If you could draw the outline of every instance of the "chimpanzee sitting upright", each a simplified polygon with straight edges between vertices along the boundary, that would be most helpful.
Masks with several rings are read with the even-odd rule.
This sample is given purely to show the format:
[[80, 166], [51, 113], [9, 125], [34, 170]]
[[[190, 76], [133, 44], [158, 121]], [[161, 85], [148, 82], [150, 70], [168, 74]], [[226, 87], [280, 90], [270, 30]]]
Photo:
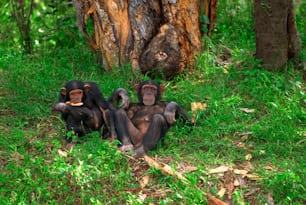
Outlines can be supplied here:
[[127, 110], [122, 109], [118, 109], [116, 113], [116, 125], [118, 137], [122, 144], [120, 150], [125, 151], [132, 150], [137, 154], [141, 155], [157, 147], [158, 141], [163, 139], [168, 129], [176, 120], [180, 115], [185, 122], [190, 122], [186, 113], [176, 102], [159, 101], [164, 90], [164, 86], [152, 80], [148, 80], [135, 85], [134, 89], [137, 94], [139, 101], [138, 103], [131, 103]]
[[[115, 129], [113, 112], [110, 107], [108, 103], [103, 96], [97, 84], [93, 82], [84, 82], [76, 80], [73, 80], [66, 83], [61, 89], [59, 97], [59, 102], [53, 105], [52, 109], [53, 113], [61, 113], [64, 120], [65, 120], [66, 124], [67, 131], [74, 131], [77, 136], [81, 136], [93, 130], [100, 130], [103, 125], [106, 125], [109, 134], [112, 139], [117, 139], [117, 134]], [[126, 108], [129, 103], [129, 97], [127, 93], [124, 89], [117, 89], [112, 96], [118, 99], [121, 98], [122, 102], [121, 107]]]
[[[95, 107], [91, 109], [87, 107], [80, 103], [80, 105], [76, 106], [77, 105], [72, 105], [61, 102], [60, 102], [53, 105], [52, 108], [53, 113], [56, 114], [61, 113], [61, 114], [63, 118], [66, 123], [66, 128], [67, 132], [72, 131], [76, 134], [75, 135], [80, 137], [90, 132], [91, 131], [95, 131], [100, 130], [104, 122], [102, 118], [102, 113], [99, 109]], [[67, 135], [67, 139], [70, 143], [71, 140]]]

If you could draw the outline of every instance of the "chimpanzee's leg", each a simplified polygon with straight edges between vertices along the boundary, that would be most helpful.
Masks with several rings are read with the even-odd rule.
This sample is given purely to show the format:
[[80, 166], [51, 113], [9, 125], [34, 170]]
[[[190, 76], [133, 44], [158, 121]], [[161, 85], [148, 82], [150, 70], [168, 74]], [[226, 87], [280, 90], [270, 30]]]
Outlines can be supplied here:
[[134, 151], [137, 154], [143, 154], [147, 152], [156, 148], [159, 141], [160, 140], [164, 137], [168, 128], [167, 122], [163, 116], [164, 115], [159, 114], [155, 114], [152, 118], [152, 121], [143, 139], [143, 142], [141, 146], [136, 148]]
[[120, 109], [116, 111], [115, 119], [116, 129], [118, 135], [118, 139], [121, 143], [122, 145], [120, 148], [121, 151], [128, 151], [133, 150], [134, 147], [131, 141], [128, 129], [128, 123], [130, 120], [127, 116], [125, 110], [121, 109]]
[[104, 110], [103, 111], [100, 107], [100, 111], [101, 109], [102, 111], [103, 119], [107, 128], [109, 133], [110, 133], [110, 138], [113, 140], [118, 138], [118, 135], [115, 128], [115, 116], [114, 112], [116, 111], [109, 109]]
[[[80, 137], [89, 132], [89, 131], [86, 126], [85, 127], [80, 119], [76, 119], [75, 117], [71, 115], [67, 115], [66, 124], [66, 130], [67, 132], [72, 131], [74, 132], [76, 136]], [[67, 135], [67, 141], [69, 142], [73, 139], [70, 139]]]
[[77, 136], [83, 136], [83, 135], [88, 133], [89, 132], [89, 128], [91, 129], [95, 127], [95, 120], [93, 116], [93, 112], [89, 109], [86, 107], [76, 107], [65, 104], [60, 102], [53, 105], [52, 110], [54, 112], [59, 112], [63, 114], [61, 115], [66, 115], [64, 119], [66, 123], [66, 127], [67, 131], [74, 131]]
[[86, 110], [84, 108], [83, 112], [85, 115], [83, 119], [84, 125], [88, 127], [90, 129], [96, 131], [101, 129], [103, 123], [102, 114], [102, 113], [98, 107], [94, 107], [92, 108], [87, 110], [87, 114], [85, 114]]

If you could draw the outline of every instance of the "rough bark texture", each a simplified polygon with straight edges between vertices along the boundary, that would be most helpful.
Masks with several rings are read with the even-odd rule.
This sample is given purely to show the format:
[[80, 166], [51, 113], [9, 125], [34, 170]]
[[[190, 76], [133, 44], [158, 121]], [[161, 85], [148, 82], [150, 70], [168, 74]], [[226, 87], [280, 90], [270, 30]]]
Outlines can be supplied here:
[[[192, 65], [194, 57], [200, 50], [201, 38], [201, 25], [200, 20], [202, 0], [187, 1], [182, 0], [99, 0], [74, 0], [79, 28], [85, 37], [91, 48], [96, 51], [100, 51], [104, 69], [109, 70], [114, 66], [120, 66], [120, 64], [130, 61], [134, 70], [139, 68], [142, 73], [148, 73], [151, 77], [162, 76], [167, 79], [171, 79], [187, 67]], [[215, 2], [211, 8], [206, 9], [209, 15], [211, 25], [208, 29], [212, 30], [215, 20], [216, 10], [216, 0], [204, 0], [204, 2]], [[91, 35], [89, 31], [93, 25], [93, 31]], [[92, 20], [92, 24], [88, 24], [89, 18]]]
[[269, 70], [276, 70], [282, 67], [286, 64], [288, 60], [292, 58], [296, 66], [298, 66], [300, 62], [301, 42], [297, 31], [294, 13], [293, 8], [293, 4], [292, 0], [254, 0], [254, 13], [256, 40], [256, 57], [261, 60], [262, 58], [263, 66]]

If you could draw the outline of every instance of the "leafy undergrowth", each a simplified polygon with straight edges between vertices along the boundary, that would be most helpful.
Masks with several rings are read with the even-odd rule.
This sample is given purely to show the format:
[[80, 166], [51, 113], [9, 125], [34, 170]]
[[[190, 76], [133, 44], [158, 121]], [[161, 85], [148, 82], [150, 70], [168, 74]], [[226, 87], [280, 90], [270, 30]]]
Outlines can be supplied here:
[[[96, 72], [93, 58], [84, 50], [66, 50], [65, 53], [75, 53], [68, 58], [60, 59], [57, 55], [45, 57], [41, 56], [30, 59], [24, 58], [17, 54], [2, 51], [1, 63], [0, 122], [1, 133], [0, 140], [0, 204], [208, 204], [209, 194], [230, 204], [305, 204], [305, 88], [300, 73], [289, 67], [282, 73], [271, 73], [261, 69], [250, 54], [245, 54], [242, 61], [232, 58], [227, 61], [207, 63], [210, 56], [199, 56], [198, 68], [184, 76], [180, 76], [171, 82], [162, 82], [166, 85], [165, 100], [173, 100], [185, 107], [190, 117], [195, 120], [195, 127], [182, 126], [179, 122], [168, 131], [164, 145], [148, 154], [157, 162], [182, 175], [185, 179], [149, 164], [142, 158], [135, 158], [126, 153], [118, 152], [115, 144], [101, 139], [98, 131], [79, 139], [78, 143], [67, 145], [63, 139], [65, 125], [59, 116], [52, 115], [50, 111], [52, 103], [56, 102], [59, 89], [67, 81], [71, 79], [92, 80], [98, 83], [106, 97], [116, 88], [123, 87], [127, 89], [135, 102], [136, 98], [132, 91], [133, 84], [146, 77], [136, 74], [128, 74], [128, 64], [124, 71], [118, 71], [111, 74], [106, 72]], [[193, 102], [203, 105], [203, 109], [190, 109]]]

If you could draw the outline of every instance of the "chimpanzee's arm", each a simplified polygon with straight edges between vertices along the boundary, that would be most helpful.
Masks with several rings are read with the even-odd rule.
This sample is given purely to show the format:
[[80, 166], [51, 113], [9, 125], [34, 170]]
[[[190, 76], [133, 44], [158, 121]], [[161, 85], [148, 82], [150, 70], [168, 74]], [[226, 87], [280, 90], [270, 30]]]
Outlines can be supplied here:
[[169, 124], [173, 124], [179, 116], [181, 116], [184, 122], [189, 122], [189, 119], [187, 114], [184, 110], [184, 109], [179, 106], [176, 102], [172, 101], [167, 104], [164, 113], [164, 115], [166, 119]]
[[115, 91], [112, 95], [108, 100], [108, 101], [112, 107], [116, 107], [116, 106], [119, 102], [121, 99], [121, 104], [119, 106], [120, 108], [127, 109], [129, 107], [130, 101], [130, 97], [126, 90], [122, 88], [119, 88], [115, 90]]
[[63, 115], [71, 115], [74, 119], [79, 121], [83, 120], [87, 120], [93, 118], [93, 114], [91, 110], [86, 107], [80, 107], [76, 106], [76, 107], [68, 105], [65, 103], [60, 102], [55, 104], [52, 107], [52, 112], [55, 114], [61, 113]]
[[90, 108], [91, 108], [96, 105], [100, 108], [100, 109], [105, 110], [109, 109], [109, 104], [105, 99], [97, 84], [94, 82], [88, 82], [84, 84], [86, 85], [84, 86], [90, 86], [86, 89], [85, 87], [85, 100], [84, 105]]
[[66, 127], [67, 131], [74, 131], [77, 136], [82, 136], [90, 131], [88, 130], [91, 129], [97, 129], [96, 124], [95, 118], [93, 116], [93, 112], [89, 109], [87, 107], [81, 106], [74, 106], [68, 105], [65, 103], [60, 102], [55, 104], [52, 107], [52, 112], [56, 114], [61, 113], [63, 118], [64, 119], [66, 123]]

